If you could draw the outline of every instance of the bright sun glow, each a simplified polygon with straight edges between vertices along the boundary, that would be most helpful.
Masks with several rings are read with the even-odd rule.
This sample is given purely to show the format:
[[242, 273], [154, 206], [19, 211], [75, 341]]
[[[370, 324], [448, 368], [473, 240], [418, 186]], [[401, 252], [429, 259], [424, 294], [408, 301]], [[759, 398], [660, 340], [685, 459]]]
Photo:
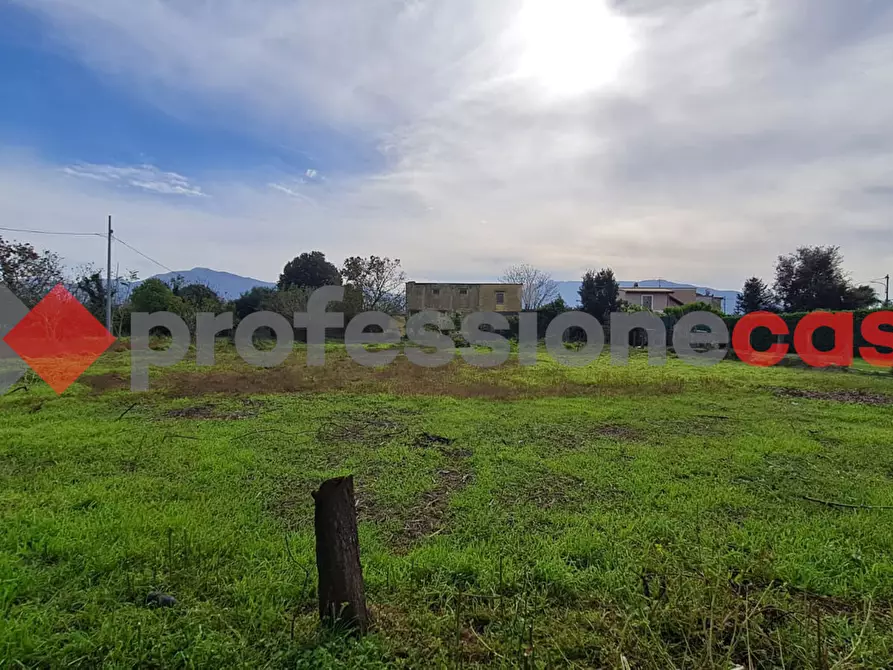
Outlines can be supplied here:
[[634, 43], [628, 21], [611, 13], [603, 0], [526, 0], [517, 20], [517, 35], [521, 42], [522, 52], [518, 75], [538, 82], [554, 95], [568, 96], [584, 93], [614, 80], [624, 62], [633, 51]]

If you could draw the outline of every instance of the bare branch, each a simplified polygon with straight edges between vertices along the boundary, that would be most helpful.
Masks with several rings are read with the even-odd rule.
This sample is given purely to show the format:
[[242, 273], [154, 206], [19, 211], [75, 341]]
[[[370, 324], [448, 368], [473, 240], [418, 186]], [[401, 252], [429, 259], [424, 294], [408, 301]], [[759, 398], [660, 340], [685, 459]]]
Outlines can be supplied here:
[[553, 280], [550, 274], [540, 270], [528, 264], [518, 264], [506, 269], [499, 280], [504, 283], [522, 284], [522, 307], [526, 310], [535, 310], [555, 300], [559, 296], [558, 283]]

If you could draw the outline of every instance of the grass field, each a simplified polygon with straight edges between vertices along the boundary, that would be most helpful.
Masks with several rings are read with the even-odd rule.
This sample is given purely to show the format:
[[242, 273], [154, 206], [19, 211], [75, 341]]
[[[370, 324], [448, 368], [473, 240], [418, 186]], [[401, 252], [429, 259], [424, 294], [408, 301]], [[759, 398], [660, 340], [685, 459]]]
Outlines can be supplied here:
[[[188, 361], [155, 373], [151, 392], [130, 394], [127, 350], [107, 353], [61, 398], [39, 383], [0, 398], [0, 665], [52, 667], [471, 667], [490, 664], [509, 667], [752, 668], [884, 668], [893, 660], [893, 508], [893, 458], [893, 376], [861, 368], [832, 372], [786, 367], [759, 370], [732, 361], [701, 370], [671, 359], [664, 368], [647, 367], [644, 356], [616, 368], [604, 360], [582, 369], [559, 368], [545, 359], [533, 369], [512, 364], [486, 371], [458, 363], [435, 371], [410, 366], [402, 359], [377, 371], [356, 366], [334, 345], [325, 368], [306, 369], [300, 349], [281, 369], [249, 370], [223, 345], [216, 368], [200, 369]], [[319, 631], [316, 609], [312, 491], [328, 476], [354, 474], [359, 506], [361, 551], [374, 630], [362, 640]], [[147, 607], [151, 591], [174, 596], [174, 607]]]

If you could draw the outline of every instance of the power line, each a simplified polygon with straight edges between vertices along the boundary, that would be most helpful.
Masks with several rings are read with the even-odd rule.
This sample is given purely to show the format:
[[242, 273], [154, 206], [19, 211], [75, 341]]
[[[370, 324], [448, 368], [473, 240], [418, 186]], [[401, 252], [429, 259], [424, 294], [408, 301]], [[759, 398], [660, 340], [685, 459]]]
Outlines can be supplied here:
[[14, 228], [4, 227], [0, 227], [0, 230], [14, 232], [34, 234], [56, 235], [67, 236], [94, 236], [105, 237], [105, 235], [100, 233], [82, 232], [74, 232], [54, 231], [38, 230]]
[[[94, 232], [77, 232], [55, 231], [16, 228], [8, 227], [0, 227], [2, 231], [36, 234], [70, 236], [95, 236], [105, 238], [106, 234]], [[174, 271], [165, 265], [143, 253], [117, 236], [111, 235], [114, 239], [147, 260], [170, 272]]]
[[113, 235], [113, 239], [114, 239], [147, 260], [170, 272], [175, 272], [172, 269], [152, 258], [148, 256], [132, 246], [127, 243], [117, 236]]

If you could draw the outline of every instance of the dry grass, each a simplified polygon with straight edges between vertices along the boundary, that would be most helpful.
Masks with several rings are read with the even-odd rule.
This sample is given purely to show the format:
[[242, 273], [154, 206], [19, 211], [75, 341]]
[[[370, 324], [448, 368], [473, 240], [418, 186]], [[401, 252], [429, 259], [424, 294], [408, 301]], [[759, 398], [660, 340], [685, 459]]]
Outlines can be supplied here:
[[[169, 397], [200, 397], [210, 395], [225, 395], [229, 396], [343, 392], [359, 394], [387, 394], [399, 396], [444, 396], [458, 399], [515, 400], [552, 397], [659, 395], [682, 393], [685, 389], [684, 377], [676, 376], [648, 376], [631, 385], [628, 379], [606, 379], [588, 380], [573, 376], [558, 367], [541, 378], [530, 376], [528, 370], [519, 366], [515, 357], [500, 366], [486, 369], [473, 366], [459, 359], [437, 368], [428, 368], [416, 365], [400, 354], [390, 365], [375, 368], [361, 366], [343, 353], [327, 354], [326, 366], [308, 367], [302, 359], [290, 360], [282, 366], [265, 369], [252, 367], [239, 361], [211, 369], [182, 366], [158, 371], [158, 376], [152, 378], [152, 388]], [[119, 372], [104, 372], [83, 377], [80, 381], [95, 394], [126, 390], [130, 385], [129, 378]]]

